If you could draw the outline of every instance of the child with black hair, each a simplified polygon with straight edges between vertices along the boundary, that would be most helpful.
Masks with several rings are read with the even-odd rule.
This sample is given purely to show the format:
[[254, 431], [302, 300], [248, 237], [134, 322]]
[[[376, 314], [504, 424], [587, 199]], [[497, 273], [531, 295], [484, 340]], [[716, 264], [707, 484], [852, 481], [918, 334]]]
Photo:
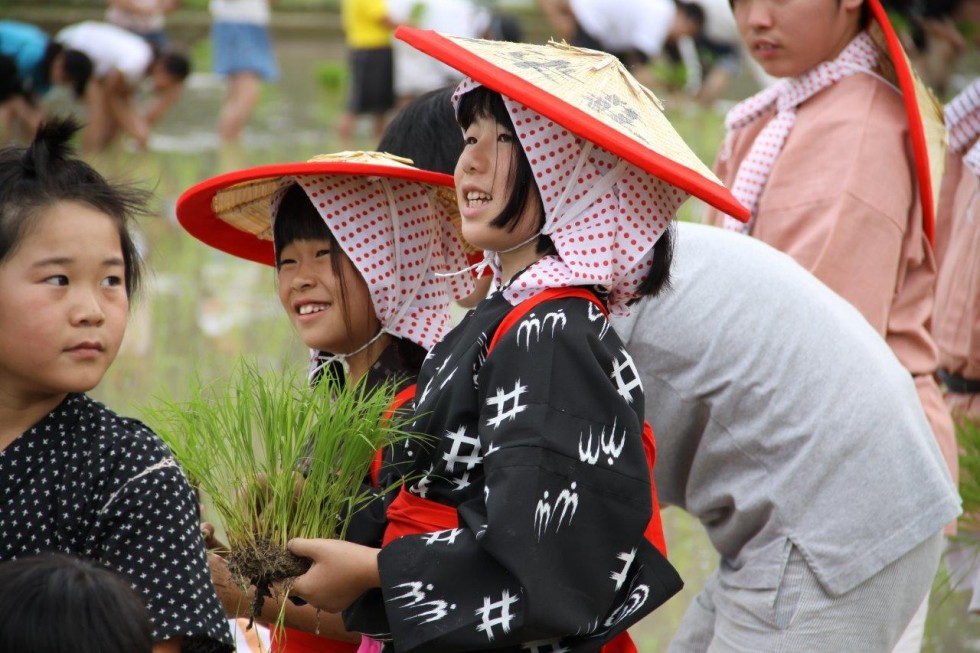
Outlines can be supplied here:
[[8, 142], [17, 130], [32, 138], [43, 117], [43, 112], [38, 100], [55, 85], [69, 86], [77, 98], [82, 98], [93, 68], [91, 60], [83, 53], [76, 50], [66, 49], [59, 43], [51, 39], [45, 31], [35, 25], [13, 20], [0, 20], [0, 120]]
[[150, 653], [153, 649], [152, 626], [143, 600], [120, 575], [96, 564], [74, 557], [58, 554], [44, 554], [0, 563], [0, 650], [40, 653]]
[[84, 556], [128, 577], [146, 602], [153, 625], [154, 652], [175, 651], [183, 646], [206, 651], [228, 651], [230, 635], [209, 579], [194, 493], [166, 446], [141, 422], [121, 417], [84, 394], [99, 383], [117, 353], [124, 334], [130, 301], [140, 286], [141, 260], [129, 231], [130, 218], [144, 208], [145, 194], [110, 184], [86, 163], [73, 157], [68, 141], [78, 128], [73, 121], [55, 121], [42, 126], [31, 146], [0, 149], [0, 478], [0, 561], [52, 551]]
[[[54, 38], [65, 47], [85, 53], [93, 62], [94, 72], [82, 98], [88, 111], [89, 124], [83, 133], [83, 146], [94, 151], [104, 150], [122, 133], [129, 134], [140, 148], [147, 147], [152, 127], [181, 96], [185, 81], [190, 72], [190, 61], [184, 54], [173, 50], [157, 50], [141, 37], [123, 28], [112, 24], [95, 21], [86, 21], [63, 28]], [[137, 89], [148, 80], [154, 99], [144, 111], [137, 104]]]

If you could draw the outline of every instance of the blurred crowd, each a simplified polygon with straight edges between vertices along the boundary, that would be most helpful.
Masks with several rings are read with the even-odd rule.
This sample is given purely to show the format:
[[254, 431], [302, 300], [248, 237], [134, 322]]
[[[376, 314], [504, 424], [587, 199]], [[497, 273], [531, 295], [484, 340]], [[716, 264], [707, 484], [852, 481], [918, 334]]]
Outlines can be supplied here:
[[[104, 20], [74, 23], [51, 35], [38, 26], [15, 20], [0, 20], [0, 124], [5, 141], [24, 141], [32, 136], [43, 117], [44, 97], [53, 87], [64, 86], [85, 110], [88, 122], [82, 138], [85, 151], [102, 151], [121, 135], [129, 136], [138, 148], [146, 148], [153, 126], [179, 98], [191, 68], [188, 54], [174, 47], [166, 32], [166, 16], [180, 7], [180, 0], [108, 0]], [[708, 107], [731, 97], [733, 81], [746, 71], [760, 88], [774, 82], [745, 51], [728, 0], [657, 0], [610, 3], [599, 0], [535, 0], [555, 39], [616, 54], [641, 82], [658, 91], [678, 93]], [[347, 49], [348, 97], [335, 129], [342, 144], [350, 141], [360, 118], [370, 119], [373, 137], [379, 136], [393, 112], [422, 94], [458, 80], [456, 72], [392, 37], [397, 25], [409, 25], [467, 37], [522, 41], [526, 31], [517, 15], [496, 9], [494, 4], [472, 0], [342, 0], [340, 12]], [[225, 80], [225, 93], [215, 127], [223, 143], [237, 141], [253, 114], [263, 84], [277, 80], [279, 73], [270, 26], [272, 17], [271, 0], [209, 0], [212, 71]], [[941, 97], [954, 94], [949, 78], [959, 59], [977, 45], [980, 21], [980, 0], [891, 0], [885, 3], [902, 33], [906, 48], [921, 77]]]

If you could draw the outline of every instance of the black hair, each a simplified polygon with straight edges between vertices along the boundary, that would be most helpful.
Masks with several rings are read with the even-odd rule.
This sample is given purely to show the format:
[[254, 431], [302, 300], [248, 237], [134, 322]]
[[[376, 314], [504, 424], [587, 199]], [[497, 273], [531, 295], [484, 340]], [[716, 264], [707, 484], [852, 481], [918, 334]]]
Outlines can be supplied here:
[[683, 14], [697, 26], [699, 30], [703, 29], [706, 19], [704, 10], [700, 5], [679, 0], [676, 3], [677, 10]]
[[302, 187], [297, 183], [293, 183], [286, 190], [279, 205], [274, 221], [273, 234], [277, 270], [281, 263], [281, 254], [284, 248], [296, 241], [305, 240], [327, 240], [330, 245], [330, 258], [332, 272], [337, 279], [340, 290], [340, 305], [348, 335], [353, 332], [345, 281], [346, 272], [343, 262], [347, 256]]
[[97, 564], [60, 554], [44, 554], [0, 563], [0, 647], [0, 651], [29, 651], [33, 653], [151, 653], [153, 646], [152, 625], [143, 601], [134, 589], [119, 575]]
[[36, 223], [46, 208], [61, 201], [79, 202], [105, 214], [113, 221], [119, 235], [125, 269], [124, 273], [127, 296], [134, 297], [139, 291], [143, 265], [141, 256], [130, 232], [130, 223], [135, 216], [146, 212], [148, 192], [131, 187], [110, 183], [88, 164], [75, 156], [69, 140], [79, 129], [78, 123], [69, 118], [51, 120], [41, 125], [32, 143], [28, 147], [10, 146], [0, 149], [0, 265], [15, 252], [21, 241]]
[[73, 91], [77, 98], [81, 98], [84, 96], [87, 84], [93, 73], [93, 64], [90, 58], [84, 53], [78, 50], [70, 49], [62, 50], [62, 66], [65, 74], [71, 85]]
[[674, 224], [672, 219], [654, 245], [653, 250], [653, 256], [651, 269], [637, 289], [637, 295], [654, 297], [670, 287], [670, 270], [672, 263], [674, 251]]
[[464, 145], [463, 138], [450, 101], [454, 90], [451, 86], [434, 90], [416, 98], [399, 111], [387, 126], [377, 146], [377, 150], [411, 159], [418, 168], [452, 175]]
[[[534, 179], [534, 175], [529, 162], [518, 140], [516, 131], [500, 94], [482, 85], [465, 94], [461, 99], [457, 112], [457, 122], [465, 130], [478, 118], [492, 118], [499, 125], [515, 135], [514, 143], [511, 155], [514, 163], [511, 167], [511, 179], [506, 180], [513, 189], [511, 195], [500, 214], [490, 222], [491, 226], [513, 232], [520, 218], [530, 206], [536, 205], [540, 216], [538, 230], [544, 227], [545, 213], [542, 200]], [[541, 235], [536, 248], [537, 253], [556, 253], [551, 239]]]
[[182, 82], [190, 75], [191, 66], [188, 57], [181, 53], [171, 50], [167, 50], [160, 52], [157, 56], [156, 61], [163, 69], [169, 75], [177, 81]]

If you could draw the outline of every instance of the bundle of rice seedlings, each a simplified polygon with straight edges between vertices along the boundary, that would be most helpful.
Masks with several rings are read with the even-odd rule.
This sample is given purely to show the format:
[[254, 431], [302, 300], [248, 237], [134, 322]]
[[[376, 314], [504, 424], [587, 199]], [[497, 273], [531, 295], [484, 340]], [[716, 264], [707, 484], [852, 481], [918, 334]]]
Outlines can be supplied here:
[[[289, 538], [343, 538], [352, 515], [374, 497], [364, 483], [376, 451], [409, 437], [398, 424], [383, 419], [394, 394], [390, 387], [368, 393], [362, 386], [341, 387], [326, 377], [312, 389], [300, 374], [258, 371], [254, 365], [243, 360], [229, 379], [208, 384], [196, 382], [187, 401], [159, 400], [146, 410], [148, 422], [171, 449], [190, 480], [212, 506], [227, 537], [229, 570], [241, 587], [256, 586], [256, 595], [250, 611], [255, 618], [275, 585], [281, 585], [283, 606], [290, 587], [289, 580], [307, 571], [312, 561], [296, 557], [285, 548]], [[285, 610], [280, 610], [278, 623], [281, 627]]]
[[959, 491], [963, 501], [963, 522], [972, 530], [980, 530], [980, 422], [964, 419], [957, 423], [957, 438], [960, 449]]

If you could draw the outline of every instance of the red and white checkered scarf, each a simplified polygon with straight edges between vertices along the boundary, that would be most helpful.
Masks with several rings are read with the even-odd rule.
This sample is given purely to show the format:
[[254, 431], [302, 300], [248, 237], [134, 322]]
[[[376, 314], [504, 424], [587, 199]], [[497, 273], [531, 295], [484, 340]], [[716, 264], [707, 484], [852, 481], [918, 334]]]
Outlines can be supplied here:
[[752, 215], [748, 223], [743, 223], [727, 215], [724, 228], [749, 234], [757, 212], [759, 199], [775, 163], [795, 122], [798, 106], [814, 95], [850, 75], [872, 70], [878, 61], [879, 49], [869, 34], [861, 31], [833, 61], [822, 62], [798, 77], [783, 79], [732, 108], [726, 117], [726, 127], [729, 132], [722, 152], [723, 159], [730, 155], [733, 133], [775, 109], [777, 113], [759, 133], [738, 170], [731, 192], [739, 202], [749, 209]]
[[964, 164], [970, 168], [976, 176], [980, 176], [980, 111], [980, 78], [976, 79], [951, 101], [945, 106], [945, 116], [949, 139], [949, 147], [952, 152], [963, 155]]
[[[653, 259], [653, 247], [688, 194], [582, 138], [531, 109], [502, 95], [519, 140], [534, 173], [546, 215], [542, 234], [550, 236], [559, 256], [546, 256], [535, 263], [503, 291], [506, 299], [515, 305], [545, 289], [575, 286], [596, 286], [605, 291], [610, 312], [628, 316], [627, 302], [638, 296], [636, 291], [649, 272]], [[457, 109], [461, 96], [480, 85], [468, 77], [458, 84], [452, 102]], [[495, 287], [500, 287], [502, 280], [499, 259], [494, 252], [486, 252], [494, 273]]]

